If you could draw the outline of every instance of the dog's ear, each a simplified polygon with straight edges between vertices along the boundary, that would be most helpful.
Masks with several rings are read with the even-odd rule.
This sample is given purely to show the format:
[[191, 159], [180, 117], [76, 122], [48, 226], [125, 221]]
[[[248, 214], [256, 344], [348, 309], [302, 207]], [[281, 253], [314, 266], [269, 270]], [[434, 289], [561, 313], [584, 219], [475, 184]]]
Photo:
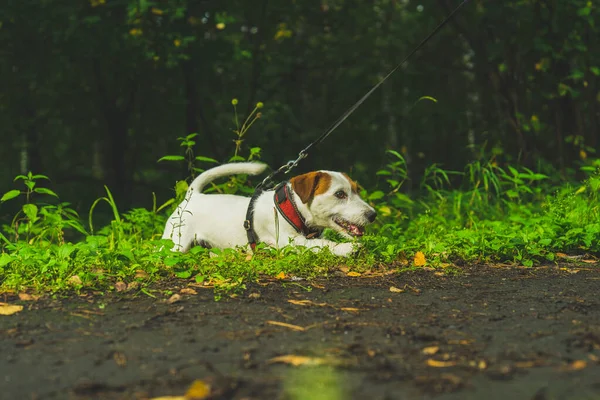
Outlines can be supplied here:
[[330, 184], [331, 178], [328, 174], [321, 172], [311, 172], [291, 178], [290, 182], [293, 189], [300, 198], [303, 203], [307, 203], [313, 199], [315, 195], [326, 192], [328, 189]]

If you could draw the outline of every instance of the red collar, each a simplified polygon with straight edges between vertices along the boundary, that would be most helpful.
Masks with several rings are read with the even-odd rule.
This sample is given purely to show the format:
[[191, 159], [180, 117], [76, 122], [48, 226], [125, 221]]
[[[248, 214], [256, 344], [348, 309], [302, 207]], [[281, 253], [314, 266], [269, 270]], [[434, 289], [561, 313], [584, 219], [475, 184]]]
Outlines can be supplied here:
[[277, 186], [274, 191], [274, 202], [277, 209], [284, 218], [299, 232], [309, 239], [318, 236], [322, 233], [322, 229], [312, 229], [307, 226], [304, 219], [298, 210], [294, 201], [293, 197], [290, 193], [290, 188], [287, 181], [284, 181]]

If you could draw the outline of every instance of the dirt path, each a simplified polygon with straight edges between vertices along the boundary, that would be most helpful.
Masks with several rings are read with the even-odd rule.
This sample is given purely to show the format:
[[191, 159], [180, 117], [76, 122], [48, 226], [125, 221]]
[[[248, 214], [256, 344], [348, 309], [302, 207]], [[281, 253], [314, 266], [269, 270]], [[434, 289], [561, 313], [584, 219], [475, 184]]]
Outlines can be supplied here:
[[[284, 286], [279, 282], [252, 286], [242, 297], [214, 302], [211, 289], [196, 289], [198, 294], [182, 294], [181, 300], [172, 304], [143, 295], [96, 295], [58, 300], [22, 302], [8, 295], [5, 302], [25, 304], [25, 309], [16, 315], [0, 317], [0, 399], [141, 399], [167, 395], [182, 395], [195, 379], [211, 384], [212, 399], [494, 399], [600, 399], [600, 267], [576, 269], [558, 268], [515, 269], [482, 267], [466, 269], [462, 275], [442, 276], [423, 271], [368, 278], [338, 277], [302, 285], [313, 287], [310, 292], [291, 282]], [[186, 282], [176, 281], [167, 286], [177, 294]], [[320, 366], [291, 366], [292, 361], [324, 364]], [[402, 293], [390, 292], [390, 287], [402, 289]], [[286, 355], [307, 356], [292, 358], [275, 358]]]

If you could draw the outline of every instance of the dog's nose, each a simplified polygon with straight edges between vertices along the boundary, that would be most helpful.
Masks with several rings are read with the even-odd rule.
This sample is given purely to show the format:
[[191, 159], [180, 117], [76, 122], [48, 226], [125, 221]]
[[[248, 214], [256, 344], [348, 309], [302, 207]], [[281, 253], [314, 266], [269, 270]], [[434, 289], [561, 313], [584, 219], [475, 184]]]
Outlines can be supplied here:
[[367, 219], [371, 222], [374, 222], [376, 218], [377, 214], [375, 210], [371, 210], [366, 213], [366, 214]]

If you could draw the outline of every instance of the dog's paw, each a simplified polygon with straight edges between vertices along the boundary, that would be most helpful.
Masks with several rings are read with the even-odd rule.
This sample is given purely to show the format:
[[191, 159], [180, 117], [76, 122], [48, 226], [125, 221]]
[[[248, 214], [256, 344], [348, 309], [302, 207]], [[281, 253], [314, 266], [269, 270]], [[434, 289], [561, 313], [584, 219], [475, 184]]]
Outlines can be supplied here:
[[333, 253], [336, 255], [346, 257], [350, 256], [353, 253], [359, 249], [361, 245], [358, 243], [352, 243], [348, 242], [346, 243], [340, 243], [336, 245], [333, 249]]

